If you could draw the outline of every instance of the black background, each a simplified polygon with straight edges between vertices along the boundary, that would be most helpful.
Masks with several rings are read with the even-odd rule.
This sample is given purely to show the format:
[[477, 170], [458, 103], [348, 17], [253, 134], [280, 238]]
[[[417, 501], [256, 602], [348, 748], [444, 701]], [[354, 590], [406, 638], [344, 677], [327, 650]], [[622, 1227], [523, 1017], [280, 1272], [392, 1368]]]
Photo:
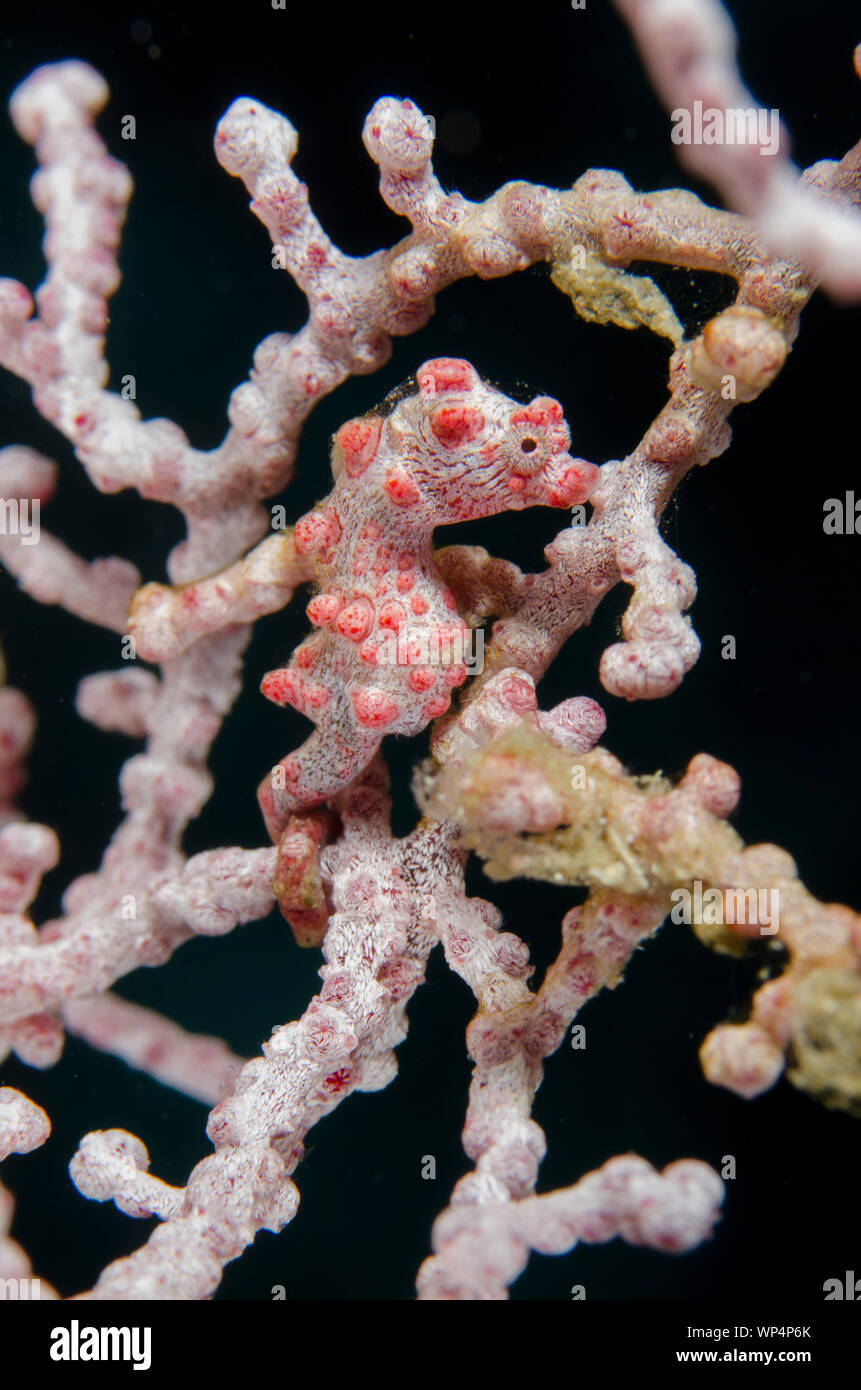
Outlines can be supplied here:
[[[229, 391], [246, 376], [255, 344], [269, 332], [300, 327], [305, 301], [286, 276], [271, 271], [268, 236], [212, 153], [213, 127], [231, 99], [244, 93], [286, 112], [300, 133], [296, 167], [331, 238], [355, 255], [395, 241], [407, 227], [383, 206], [359, 135], [365, 114], [379, 95], [410, 96], [439, 123], [435, 168], [444, 185], [479, 200], [513, 177], [564, 187], [590, 166], [618, 168], [641, 190], [693, 184], [675, 166], [668, 122], [644, 79], [626, 32], [605, 0], [575, 12], [561, 0], [510, 9], [442, 3], [340, 7], [249, 0], [229, 12], [206, 4], [131, 6], [120, 0], [107, 11], [30, 4], [4, 23], [0, 57], [3, 96], [38, 63], [80, 56], [106, 75], [113, 97], [99, 125], [111, 151], [129, 163], [136, 186], [120, 258], [124, 281], [112, 303], [108, 348], [113, 384], [133, 372], [143, 415], [175, 417], [199, 448], [220, 441]], [[608, 597], [590, 629], [574, 637], [541, 686], [542, 706], [576, 693], [598, 697], [608, 713], [607, 745], [635, 770], [677, 773], [702, 749], [734, 763], [744, 779], [736, 825], [745, 839], [784, 845], [816, 896], [860, 907], [856, 868], [858, 536], [823, 536], [823, 501], [857, 485], [858, 313], [815, 298], [783, 374], [762, 399], [735, 412], [732, 450], [685, 482], [663, 530], [699, 578], [692, 616], [704, 654], [679, 691], [666, 701], [628, 706], [601, 691], [595, 670], [628, 599], [623, 586]], [[706, 1085], [696, 1059], [702, 1036], [731, 1011], [742, 1017], [758, 962], [731, 962], [703, 951], [686, 928], [668, 926], [633, 962], [622, 985], [584, 1010], [588, 1048], [551, 1058], [534, 1112], [550, 1140], [539, 1189], [566, 1185], [614, 1154], [634, 1150], [660, 1166], [680, 1157], [738, 1160], [714, 1241], [680, 1259], [612, 1244], [531, 1262], [512, 1298], [565, 1299], [582, 1283], [589, 1299], [798, 1298], [819, 1304], [824, 1280], [861, 1265], [857, 1231], [857, 1128], [846, 1115], [828, 1112], [784, 1083], [752, 1104]], [[469, 1074], [462, 1041], [472, 997], [435, 956], [427, 985], [413, 1002], [397, 1081], [381, 1094], [354, 1097], [309, 1137], [298, 1216], [279, 1238], [264, 1234], [227, 1273], [218, 1298], [263, 1299], [280, 1283], [290, 1299], [409, 1299], [433, 1218], [466, 1165], [459, 1142]], [[395, 344], [391, 362], [373, 377], [354, 378], [316, 409], [302, 437], [296, 480], [282, 497], [292, 521], [329, 489], [328, 438], [436, 354], [468, 355], [482, 374], [511, 394], [550, 393], [563, 401], [577, 453], [599, 462], [628, 452], [664, 401], [668, 344], [645, 333], [582, 324], [540, 267], [497, 282], [466, 281], [443, 292], [428, 328]], [[47, 1107], [55, 1129], [42, 1151], [3, 1166], [19, 1202], [14, 1229], [40, 1273], [68, 1294], [90, 1286], [105, 1262], [137, 1246], [151, 1226], [80, 1198], [64, 1170], [81, 1134], [92, 1128], [127, 1127], [149, 1146], [154, 1173], [178, 1185], [205, 1152], [204, 1108], [71, 1041], [58, 1067], [39, 1075], [10, 1060], [0, 1075]], [[53, 915], [69, 878], [94, 869], [118, 815], [116, 772], [137, 745], [82, 725], [73, 712], [74, 688], [84, 673], [119, 666], [118, 639], [21, 596], [2, 574], [2, 633], [12, 682], [33, 698], [41, 719], [24, 810], [59, 830], [64, 857], [37, 900], [37, 921]], [[760, 104], [781, 109], [799, 165], [842, 154], [860, 135], [861, 92], [850, 59], [859, 35], [855, 5], [734, 0], [745, 76]], [[297, 1016], [317, 986], [318, 954], [299, 951], [277, 913], [264, 922], [185, 946], [167, 966], [122, 979], [117, 990], [252, 1055], [274, 1025]], [[263, 673], [285, 659], [306, 627], [301, 602], [257, 625], [243, 694], [212, 755], [218, 790], [185, 841], [190, 854], [223, 843], [264, 844], [254, 793], [262, 772], [306, 735], [305, 720], [267, 704], [256, 689]], [[103, 498], [92, 489], [66, 442], [34, 414], [24, 384], [2, 375], [3, 441], [33, 444], [61, 462], [61, 486], [42, 523], [87, 556], [121, 553], [156, 580], [183, 527], [173, 510], [128, 494]], [[26, 197], [33, 156], [1, 118], [0, 272], [35, 286], [43, 276], [40, 221]], [[577, 894], [529, 882], [490, 886], [474, 866], [469, 886], [497, 901], [542, 968], [558, 950], [560, 920]], [[561, 519], [544, 509], [449, 530], [535, 570]], [[689, 330], [728, 300], [724, 281], [665, 271], [662, 281]], [[427, 738], [391, 745], [399, 834], [416, 822], [408, 771]], [[721, 636], [736, 635], [738, 659], [720, 660]], [[438, 1180], [421, 1181], [421, 1159], [436, 1155]], [[136, 116], [137, 140], [119, 138], [123, 115]]]

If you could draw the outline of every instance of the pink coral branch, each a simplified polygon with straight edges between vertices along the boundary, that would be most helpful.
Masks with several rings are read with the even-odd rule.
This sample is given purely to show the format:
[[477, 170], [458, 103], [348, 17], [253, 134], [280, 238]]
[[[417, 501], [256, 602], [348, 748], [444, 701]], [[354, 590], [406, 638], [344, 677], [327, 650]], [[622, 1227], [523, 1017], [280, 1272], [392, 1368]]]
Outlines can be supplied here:
[[147, 661], [163, 661], [179, 655], [190, 647], [204, 634], [219, 632], [234, 624], [253, 622], [262, 615], [279, 611], [290, 601], [297, 586], [312, 578], [313, 570], [308, 558], [298, 550], [292, 534], [280, 533], [267, 537], [241, 560], [216, 575], [178, 589], [154, 583], [146, 585], [135, 595], [128, 618], [128, 630], [135, 638], [139, 655]]
[[133, 1068], [145, 1072], [161, 1083], [195, 1099], [214, 1105], [231, 1085], [243, 1062], [218, 1038], [190, 1033], [153, 1010], [134, 1004], [111, 993], [71, 1001], [62, 1006], [62, 1016], [67, 1032], [86, 1041], [92, 1047], [120, 1058]]
[[36, 1011], [53, 1010], [65, 1001], [109, 988], [118, 978], [141, 965], [160, 963], [193, 934], [225, 934], [239, 922], [252, 921], [264, 915], [274, 899], [271, 884], [275, 850], [222, 849], [195, 856], [182, 868], [173, 856], [151, 856], [150, 876], [159, 862], [163, 870], [147, 885], [144, 864], [133, 877], [126, 869], [125, 883], [111, 864], [104, 873], [75, 880], [65, 895], [66, 916], [44, 926], [37, 940], [0, 946], [0, 1023], [11, 1023]]
[[[438, 909], [439, 928], [448, 963], [471, 987], [480, 1006], [467, 1031], [467, 1043], [474, 1065], [462, 1142], [476, 1168], [456, 1183], [451, 1203], [434, 1227], [434, 1256], [421, 1267], [418, 1280], [419, 1298], [504, 1298], [506, 1287], [524, 1268], [530, 1244], [542, 1246], [530, 1236], [532, 1207], [520, 1208], [534, 1189], [546, 1145], [543, 1131], [530, 1117], [533, 1099], [542, 1077], [542, 1058], [555, 1052], [582, 1004], [605, 985], [615, 983], [633, 951], [663, 922], [664, 903], [633, 901], [617, 895], [591, 898], [584, 909], [573, 909], [564, 920], [562, 951], [536, 994], [531, 993], [525, 982], [531, 971], [528, 948], [513, 933], [498, 933], [499, 914], [488, 915], [488, 903], [451, 923]], [[630, 1189], [626, 1182], [636, 1175], [621, 1168], [618, 1191], [636, 1207], [636, 1180]], [[709, 1232], [714, 1218], [714, 1187], [706, 1205], [707, 1223], [693, 1243]], [[706, 1164], [693, 1164], [721, 1189], [719, 1181]], [[559, 1236], [561, 1249], [570, 1248], [577, 1238], [573, 1228], [569, 1239]], [[612, 1222], [604, 1239], [618, 1233]], [[567, 1202], [558, 1193], [558, 1208], [564, 1210]]]
[[114, 672], [94, 673], [80, 681], [76, 695], [76, 709], [79, 715], [104, 731], [120, 732], [132, 737], [145, 738], [150, 725], [159, 691], [159, 680], [150, 672], [128, 668]]
[[46, 1113], [21, 1092], [9, 1087], [2, 1087], [0, 1091], [0, 1162], [11, 1154], [27, 1154], [45, 1143], [50, 1133], [50, 1122]]
[[41, 527], [41, 505], [55, 493], [57, 469], [52, 462], [29, 448], [11, 447], [0, 451], [0, 497], [8, 507], [10, 498], [16, 509], [14, 528], [5, 526], [0, 534], [0, 559], [30, 597], [45, 604], [58, 604], [85, 621], [122, 633], [126, 632], [129, 603], [141, 580], [135, 566], [119, 558], [99, 559], [88, 563], [73, 553], [67, 546], [50, 535]]
[[[175, 504], [185, 513], [190, 536], [172, 555], [171, 568], [175, 578], [186, 581], [215, 569], [260, 539], [268, 523], [257, 499], [281, 487], [288, 478], [294, 450], [265, 415], [251, 419], [240, 404], [254, 388], [234, 393], [236, 424], [219, 448], [206, 454], [192, 448], [182, 430], [167, 420], [142, 421], [134, 403], [106, 389], [108, 370], [103, 356], [107, 301], [120, 281], [115, 255], [132, 183], [124, 166], [108, 156], [92, 124], [108, 96], [106, 84], [93, 69], [77, 61], [41, 67], [17, 89], [12, 102], [13, 119], [21, 136], [36, 147], [41, 169], [33, 183], [33, 198], [45, 217], [49, 275], [37, 294], [38, 316], [33, 318], [33, 302], [25, 286], [10, 280], [0, 281], [0, 362], [32, 384], [36, 408], [71, 440], [93, 483], [107, 493], [134, 485], [146, 496]], [[264, 372], [268, 341], [257, 349], [257, 369]]]
[[433, 1233], [434, 1256], [423, 1263], [417, 1283], [421, 1300], [499, 1300], [507, 1298], [507, 1289], [525, 1268], [531, 1250], [548, 1255], [564, 1254], [580, 1242], [603, 1243], [619, 1236], [628, 1243], [674, 1253], [691, 1250], [710, 1237], [724, 1194], [722, 1181], [706, 1163], [686, 1159], [669, 1165], [659, 1174], [647, 1161], [632, 1154], [614, 1158], [570, 1187], [538, 1196], [526, 1197], [513, 1204], [452, 1205], [436, 1221]]
[[[718, 0], [614, 0], [631, 29], [654, 86], [674, 120], [694, 116], [695, 110], [728, 114], [753, 112], [756, 136], [738, 142], [732, 139], [680, 140], [678, 157], [691, 171], [715, 185], [729, 207], [754, 219], [761, 237], [774, 253], [804, 264], [812, 276], [839, 301], [857, 301], [861, 295], [861, 142], [839, 163], [824, 161], [802, 174], [788, 157], [788, 135], [782, 125], [765, 139], [758, 118], [760, 107], [740, 77], [735, 58], [736, 37], [731, 18]], [[776, 121], [778, 112], [761, 113]]]
[[[45, 1143], [50, 1133], [50, 1121], [44, 1110], [19, 1091], [10, 1087], [0, 1087], [0, 1162], [11, 1154], [27, 1154]], [[56, 1300], [59, 1296], [51, 1285], [41, 1280], [32, 1280], [32, 1266], [25, 1252], [9, 1235], [14, 1205], [11, 1195], [0, 1183], [0, 1279], [16, 1283], [27, 1281], [39, 1290], [28, 1296]], [[4, 1285], [4, 1297], [8, 1296]]]
[[[457, 872], [462, 857], [449, 846], [450, 835], [443, 825], [427, 825], [399, 842], [390, 839], [385, 774], [374, 765], [337, 803], [345, 830], [339, 843], [324, 852], [325, 874], [331, 882], [335, 908], [323, 946], [323, 988], [298, 1021], [275, 1029], [261, 1056], [247, 1063], [237, 1075], [233, 1092], [211, 1111], [207, 1130], [216, 1152], [195, 1167], [180, 1201], [139, 1252], [108, 1267], [89, 1296], [96, 1298], [206, 1298], [216, 1289], [224, 1263], [236, 1258], [260, 1229], [279, 1230], [294, 1216], [299, 1196], [290, 1177], [300, 1159], [306, 1132], [353, 1090], [380, 1090], [397, 1071], [393, 1050], [406, 1034], [405, 1006], [424, 975], [425, 960], [436, 939], [427, 907], [434, 883]], [[101, 1176], [106, 1165], [89, 1146], [85, 1195], [117, 1198], [118, 1178]], [[145, 1204], [136, 1170], [120, 1191], [123, 1208]], [[144, 1161], [140, 1142], [118, 1133]]]

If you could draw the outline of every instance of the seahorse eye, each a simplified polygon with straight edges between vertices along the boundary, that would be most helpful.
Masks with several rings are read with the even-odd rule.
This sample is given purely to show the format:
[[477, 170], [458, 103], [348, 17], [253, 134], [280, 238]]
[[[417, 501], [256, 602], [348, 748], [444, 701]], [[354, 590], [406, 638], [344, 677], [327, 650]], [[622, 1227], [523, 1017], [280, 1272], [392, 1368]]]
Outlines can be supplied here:
[[517, 474], [528, 475], [538, 472], [546, 463], [552, 450], [543, 431], [533, 432], [527, 427], [521, 435], [522, 424], [520, 428], [516, 426], [508, 446], [508, 456], [510, 465]]

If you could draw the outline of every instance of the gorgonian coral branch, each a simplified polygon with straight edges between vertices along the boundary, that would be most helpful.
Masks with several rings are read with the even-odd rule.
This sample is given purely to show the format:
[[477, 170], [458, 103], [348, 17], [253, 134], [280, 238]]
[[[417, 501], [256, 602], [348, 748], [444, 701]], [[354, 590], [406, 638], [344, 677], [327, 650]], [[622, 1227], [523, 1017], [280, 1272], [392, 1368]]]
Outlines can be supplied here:
[[[51, 1125], [46, 1112], [21, 1092], [11, 1087], [0, 1087], [0, 1163], [11, 1154], [27, 1154], [45, 1143], [50, 1133]], [[11, 1195], [0, 1183], [0, 1280], [23, 1281], [30, 1279], [32, 1272], [30, 1260], [22, 1248], [9, 1235], [14, 1204]], [[57, 1299], [58, 1295], [50, 1284], [38, 1279], [38, 1298]]]
[[108, 992], [91, 998], [71, 1000], [62, 1007], [62, 1020], [68, 1034], [84, 1040], [92, 1047], [120, 1058], [130, 1066], [143, 1071], [163, 1084], [203, 1102], [214, 1105], [231, 1086], [243, 1063], [220, 1038], [190, 1033], [159, 1014]]
[[[452, 880], [455, 901], [463, 857], [450, 847], [447, 827], [427, 824], [398, 842], [389, 833], [385, 772], [375, 765], [334, 803], [344, 827], [338, 843], [325, 850], [323, 871], [330, 887], [334, 909], [323, 945], [323, 988], [298, 1021], [275, 1029], [261, 1056], [247, 1063], [236, 1076], [233, 1090], [210, 1114], [207, 1130], [216, 1152], [196, 1166], [184, 1190], [171, 1197], [169, 1205], [149, 1203], [139, 1174], [149, 1162], [141, 1142], [117, 1130], [103, 1139], [88, 1135], [72, 1175], [88, 1196], [113, 1199], [132, 1215], [155, 1211], [165, 1219], [138, 1253], [109, 1266], [90, 1295], [97, 1298], [206, 1298], [216, 1289], [224, 1263], [237, 1257], [260, 1229], [280, 1230], [295, 1214], [299, 1195], [290, 1177], [301, 1158], [306, 1132], [353, 1090], [379, 1090], [397, 1072], [393, 1049], [406, 1034], [405, 1004], [423, 979], [426, 959], [436, 939], [429, 903], [437, 883]], [[125, 1176], [115, 1161], [118, 1146], [131, 1152], [133, 1163]]]
[[434, 1256], [423, 1263], [417, 1283], [421, 1300], [506, 1299], [507, 1289], [524, 1270], [531, 1250], [548, 1255], [564, 1254], [580, 1243], [603, 1243], [619, 1236], [629, 1244], [674, 1253], [694, 1249], [710, 1236], [723, 1198], [723, 1183], [708, 1165], [694, 1160], [676, 1161], [659, 1174], [649, 1163], [633, 1154], [614, 1158], [567, 1189], [526, 1197], [515, 1203], [453, 1204], [438, 1218], [433, 1231]]
[[[672, 117], [693, 123], [695, 110], [745, 120], [745, 139], [680, 139], [678, 157], [694, 174], [713, 182], [729, 206], [753, 218], [763, 239], [776, 254], [802, 263], [835, 298], [856, 302], [861, 296], [861, 217], [858, 212], [861, 177], [861, 141], [838, 163], [825, 160], [801, 174], [788, 157], [789, 135], [783, 126], [764, 135], [758, 118], [760, 107], [743, 83], [735, 62], [736, 36], [731, 19], [718, 0], [615, 0], [616, 6], [630, 27], [654, 85]], [[855, 69], [861, 77], [861, 45], [855, 50]], [[771, 119], [777, 111], [762, 113]]]
[[[720, 1025], [705, 1039], [700, 1056], [707, 1079], [749, 1099], [770, 1088], [780, 1076], [791, 1048], [790, 1080], [836, 1106], [855, 1112], [859, 1106], [857, 1047], [861, 993], [861, 917], [840, 905], [818, 903], [799, 881], [793, 858], [774, 844], [747, 846], [725, 820], [738, 800], [740, 780], [733, 769], [702, 753], [693, 759], [677, 787], [660, 777], [634, 778], [604, 749], [569, 748], [536, 718], [534, 694], [522, 674], [500, 672], [437, 747], [443, 767], [427, 766], [416, 787], [425, 810], [458, 826], [460, 843], [482, 855], [490, 878], [525, 876], [590, 888], [589, 904], [626, 902], [657, 910], [656, 927], [696, 884], [708, 907], [694, 927], [699, 937], [717, 950], [737, 950], [746, 939], [764, 940], [789, 956], [785, 970], [756, 990], [748, 1023]], [[478, 723], [485, 708], [495, 717]]]

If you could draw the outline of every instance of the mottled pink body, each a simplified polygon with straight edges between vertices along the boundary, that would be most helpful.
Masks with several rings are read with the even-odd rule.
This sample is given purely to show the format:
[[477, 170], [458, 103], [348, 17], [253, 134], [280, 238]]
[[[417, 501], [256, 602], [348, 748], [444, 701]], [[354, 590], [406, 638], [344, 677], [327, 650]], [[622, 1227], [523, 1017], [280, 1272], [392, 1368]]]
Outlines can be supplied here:
[[417, 371], [418, 393], [402, 400], [389, 416], [350, 420], [337, 432], [333, 455], [334, 489], [328, 498], [295, 524], [295, 547], [312, 561], [318, 588], [306, 611], [315, 631], [295, 652], [289, 664], [264, 677], [262, 692], [276, 703], [292, 705], [317, 723], [317, 730], [299, 750], [285, 758], [260, 787], [260, 799], [271, 835], [277, 838], [289, 813], [326, 800], [367, 764], [385, 733], [412, 735], [449, 708], [453, 691], [467, 679], [473, 648], [470, 632], [433, 559], [433, 527], [534, 505], [570, 507], [586, 500], [599, 475], [594, 465], [569, 455], [570, 435], [559, 403], [546, 397], [522, 406], [483, 382], [468, 361], [444, 358], [426, 363]]

